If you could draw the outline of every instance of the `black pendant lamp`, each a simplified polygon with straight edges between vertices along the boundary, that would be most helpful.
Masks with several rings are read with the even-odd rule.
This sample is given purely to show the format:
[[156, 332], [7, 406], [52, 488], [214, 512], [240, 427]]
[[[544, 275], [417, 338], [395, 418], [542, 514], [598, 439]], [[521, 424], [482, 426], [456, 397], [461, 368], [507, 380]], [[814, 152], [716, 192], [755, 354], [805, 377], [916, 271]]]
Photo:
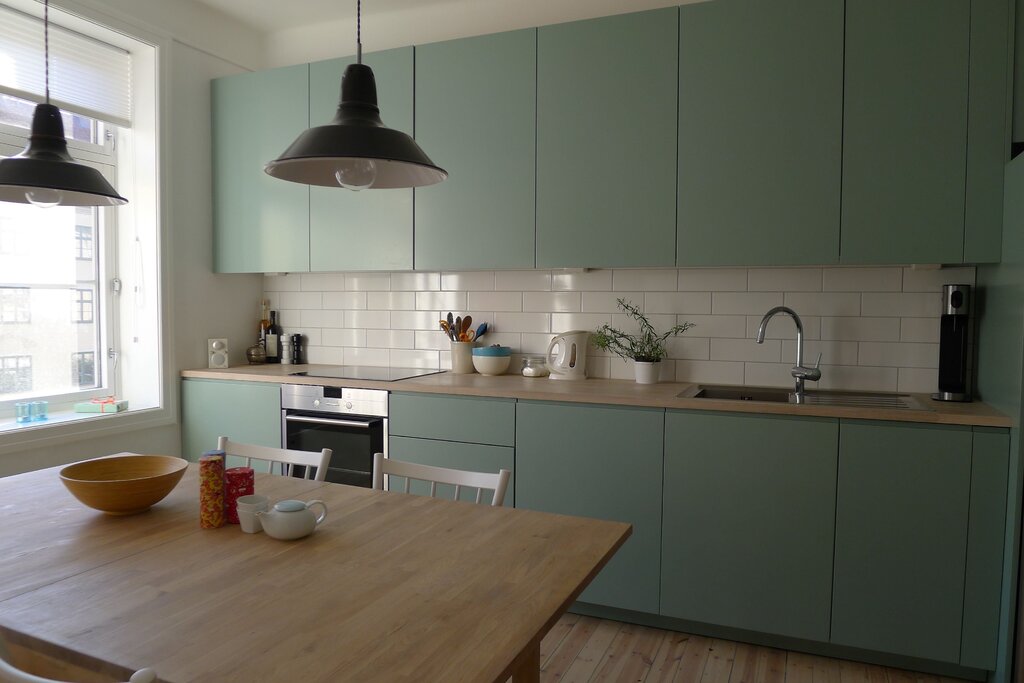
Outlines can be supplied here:
[[44, 37], [46, 66], [45, 77], [45, 104], [38, 104], [35, 108], [29, 142], [26, 148], [16, 156], [0, 159], [0, 201], [32, 204], [40, 207], [65, 206], [109, 206], [126, 204], [128, 200], [118, 194], [97, 169], [76, 162], [69, 154], [60, 110], [49, 101], [48, 0], [44, 0]]
[[347, 66], [341, 82], [341, 99], [335, 118], [327, 125], [311, 128], [302, 133], [282, 155], [265, 166], [265, 172], [274, 177], [303, 184], [334, 187], [341, 186], [352, 190], [406, 188], [435, 184], [447, 178], [447, 172], [434, 164], [409, 135], [386, 127], [380, 118], [374, 75], [370, 68], [362, 63], [361, 28], [361, 1], [357, 1], [357, 63]]

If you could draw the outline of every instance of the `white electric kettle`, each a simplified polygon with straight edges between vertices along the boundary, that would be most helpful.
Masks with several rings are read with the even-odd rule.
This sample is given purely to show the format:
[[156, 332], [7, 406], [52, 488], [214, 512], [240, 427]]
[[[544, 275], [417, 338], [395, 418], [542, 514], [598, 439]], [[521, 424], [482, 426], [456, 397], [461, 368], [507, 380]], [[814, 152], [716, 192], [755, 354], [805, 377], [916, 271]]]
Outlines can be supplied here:
[[[585, 371], [587, 356], [587, 350], [591, 333], [587, 331], [574, 330], [556, 335], [550, 342], [546, 355], [546, 363], [550, 373], [550, 379], [565, 380], [581, 380], [586, 379]], [[553, 363], [551, 359], [556, 345], [559, 349]]]

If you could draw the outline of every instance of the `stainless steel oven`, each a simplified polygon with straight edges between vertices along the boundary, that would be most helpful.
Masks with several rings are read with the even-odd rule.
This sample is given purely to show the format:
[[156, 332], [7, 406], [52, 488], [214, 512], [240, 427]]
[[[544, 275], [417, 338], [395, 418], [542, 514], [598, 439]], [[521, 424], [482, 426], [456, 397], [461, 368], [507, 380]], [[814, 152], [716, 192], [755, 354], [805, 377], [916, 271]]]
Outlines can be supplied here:
[[372, 486], [372, 469], [374, 452], [387, 452], [388, 428], [388, 392], [380, 390], [285, 384], [281, 386], [281, 435], [282, 447], [295, 450], [318, 451], [328, 447], [333, 451], [325, 481], [365, 487]]

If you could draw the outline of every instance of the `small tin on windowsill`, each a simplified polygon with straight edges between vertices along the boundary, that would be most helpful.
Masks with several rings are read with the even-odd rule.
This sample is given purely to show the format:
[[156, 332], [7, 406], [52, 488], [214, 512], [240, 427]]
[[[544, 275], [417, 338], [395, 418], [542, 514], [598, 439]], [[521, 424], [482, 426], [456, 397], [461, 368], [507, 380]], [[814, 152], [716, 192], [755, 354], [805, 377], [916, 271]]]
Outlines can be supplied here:
[[127, 410], [128, 404], [128, 400], [119, 400], [112, 397], [92, 399], [91, 401], [76, 403], [74, 406], [74, 412], [79, 413], [115, 413]]

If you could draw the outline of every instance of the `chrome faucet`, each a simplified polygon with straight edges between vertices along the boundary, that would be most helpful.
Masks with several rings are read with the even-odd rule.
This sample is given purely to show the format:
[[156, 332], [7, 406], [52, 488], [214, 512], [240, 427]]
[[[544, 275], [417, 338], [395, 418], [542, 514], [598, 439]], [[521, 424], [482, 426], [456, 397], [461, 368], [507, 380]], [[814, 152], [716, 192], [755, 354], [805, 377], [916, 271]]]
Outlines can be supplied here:
[[785, 306], [778, 306], [769, 310], [761, 320], [755, 342], [761, 345], [764, 341], [767, 325], [771, 318], [778, 314], [783, 313], [789, 315], [793, 320], [797, 328], [796, 351], [796, 364], [791, 370], [791, 374], [795, 379], [795, 398], [797, 403], [802, 403], [805, 393], [805, 380], [818, 381], [821, 376], [820, 367], [821, 354], [819, 353], [817, 361], [813, 369], [803, 366], [803, 327], [801, 319], [796, 312]]

